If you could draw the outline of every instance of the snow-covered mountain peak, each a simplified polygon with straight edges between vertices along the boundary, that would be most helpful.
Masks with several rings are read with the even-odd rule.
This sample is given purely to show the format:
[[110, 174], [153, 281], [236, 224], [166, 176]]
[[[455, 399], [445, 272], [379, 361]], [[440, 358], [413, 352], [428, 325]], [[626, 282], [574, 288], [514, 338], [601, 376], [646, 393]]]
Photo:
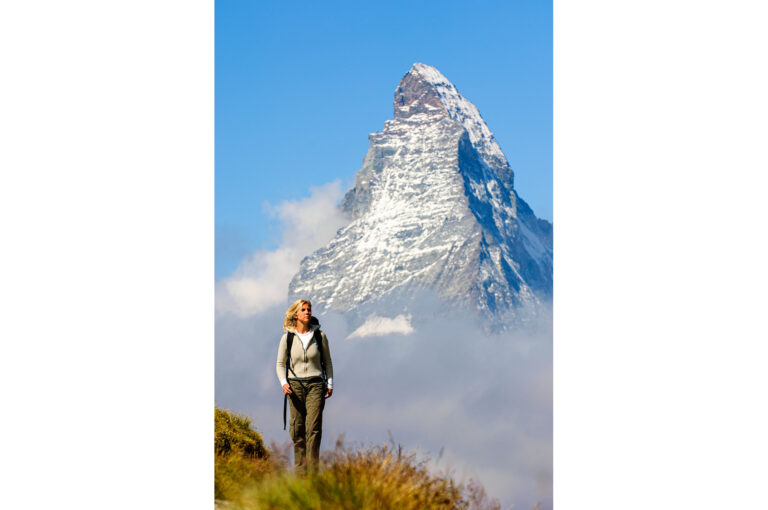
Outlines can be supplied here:
[[338, 231], [330, 243], [304, 259], [289, 288], [291, 297], [309, 296], [318, 303], [317, 309], [332, 309], [362, 316], [371, 311], [396, 315], [404, 312], [424, 288], [456, 306], [479, 310], [495, 324], [503, 325], [551, 296], [552, 260], [551, 224], [537, 218], [513, 188], [512, 170], [476, 107], [459, 93], [455, 86], [433, 67], [416, 62], [400, 81], [394, 95], [394, 119], [385, 121], [383, 130], [369, 135], [370, 147], [356, 178], [354, 187], [346, 195], [341, 206], [352, 222]]
[[420, 74], [425, 80], [435, 85], [442, 84], [446, 84], [451, 85], [448, 79], [434, 67], [418, 62], [413, 64], [413, 65], [409, 71], [410, 74], [412, 72]]
[[459, 122], [466, 129], [472, 144], [485, 158], [489, 164], [506, 177], [512, 179], [513, 175], [504, 155], [490, 130], [475, 105], [468, 101], [448, 79], [434, 67], [421, 63], [415, 63], [401, 80], [395, 92], [394, 103], [394, 119], [406, 120], [413, 116], [441, 117], [446, 115], [451, 119]]

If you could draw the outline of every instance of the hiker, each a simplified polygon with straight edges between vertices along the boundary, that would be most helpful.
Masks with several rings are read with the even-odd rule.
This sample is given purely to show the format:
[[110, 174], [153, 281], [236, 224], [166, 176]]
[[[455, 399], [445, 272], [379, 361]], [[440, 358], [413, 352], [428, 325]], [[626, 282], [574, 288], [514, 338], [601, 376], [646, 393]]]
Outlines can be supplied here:
[[320, 329], [319, 321], [311, 313], [311, 304], [309, 300], [299, 299], [292, 304], [286, 312], [283, 327], [284, 333], [279, 343], [276, 370], [284, 395], [283, 419], [285, 429], [286, 411], [286, 400], [290, 405], [290, 424], [289, 433], [294, 445], [294, 463], [296, 473], [305, 473], [307, 469], [317, 469], [319, 461], [319, 453], [322, 431], [322, 415], [326, 399], [333, 394], [333, 367], [327, 337]]

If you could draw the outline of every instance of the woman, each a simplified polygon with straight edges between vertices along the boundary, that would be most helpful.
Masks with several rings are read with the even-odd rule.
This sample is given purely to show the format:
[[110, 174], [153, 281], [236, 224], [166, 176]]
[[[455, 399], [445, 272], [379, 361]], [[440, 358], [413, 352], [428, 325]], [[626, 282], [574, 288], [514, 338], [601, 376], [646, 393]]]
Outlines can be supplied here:
[[[319, 322], [311, 315], [311, 304], [309, 300], [300, 299], [293, 303], [286, 312], [283, 329], [286, 333], [282, 336], [278, 349], [276, 372], [286, 398], [290, 403], [290, 427], [289, 432], [294, 444], [294, 460], [296, 472], [302, 473], [308, 469], [316, 469], [319, 461], [319, 453], [322, 431], [322, 415], [325, 399], [331, 397], [333, 390], [333, 367], [327, 337], [319, 328]], [[287, 351], [290, 342], [290, 353]]]

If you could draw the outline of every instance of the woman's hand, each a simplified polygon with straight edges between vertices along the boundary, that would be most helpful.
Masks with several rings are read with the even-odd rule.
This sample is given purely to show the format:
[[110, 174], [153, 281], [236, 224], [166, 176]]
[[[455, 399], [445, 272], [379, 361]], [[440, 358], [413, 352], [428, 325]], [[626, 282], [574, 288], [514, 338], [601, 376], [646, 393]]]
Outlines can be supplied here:
[[292, 394], [292, 392], [288, 383], [287, 383], [283, 385], [282, 388], [284, 394]]
[[326, 393], [325, 398], [330, 398], [333, 392], [333, 390], [332, 388], [328, 388]]

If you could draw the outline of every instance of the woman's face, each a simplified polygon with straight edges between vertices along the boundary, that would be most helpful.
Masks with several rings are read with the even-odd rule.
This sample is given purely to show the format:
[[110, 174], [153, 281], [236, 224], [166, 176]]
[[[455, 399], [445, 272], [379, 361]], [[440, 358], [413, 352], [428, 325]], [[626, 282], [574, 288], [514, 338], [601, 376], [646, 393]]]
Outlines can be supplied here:
[[305, 323], [310, 321], [311, 317], [311, 305], [307, 303], [303, 303], [299, 311], [296, 316], [298, 321]]

